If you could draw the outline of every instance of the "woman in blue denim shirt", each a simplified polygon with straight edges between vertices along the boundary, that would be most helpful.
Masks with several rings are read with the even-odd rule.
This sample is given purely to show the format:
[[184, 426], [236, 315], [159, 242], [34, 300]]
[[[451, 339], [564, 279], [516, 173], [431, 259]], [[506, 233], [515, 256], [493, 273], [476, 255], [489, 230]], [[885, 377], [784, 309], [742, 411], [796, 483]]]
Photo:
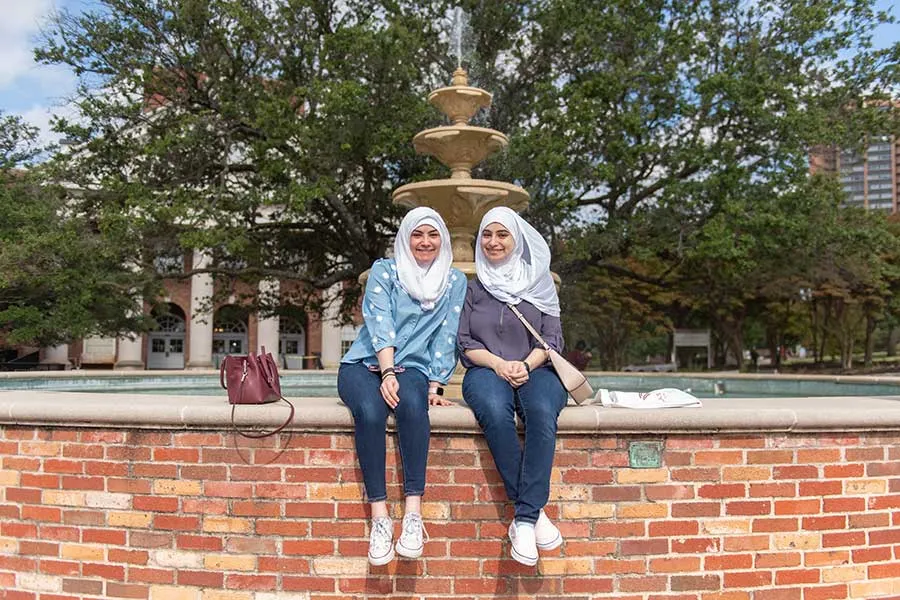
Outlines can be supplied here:
[[[377, 259], [370, 271], [362, 304], [363, 324], [358, 336], [342, 360], [338, 378], [338, 394], [354, 415], [356, 450], [372, 515], [368, 558], [372, 565], [384, 565], [394, 559], [395, 551], [406, 558], [418, 558], [423, 553], [424, 541], [421, 507], [430, 435], [429, 404], [444, 404], [442, 387], [449, 379], [456, 365], [456, 335], [466, 289], [466, 277], [453, 267], [449, 232], [440, 215], [430, 208], [420, 207], [409, 212], [403, 220], [395, 239], [393, 259]], [[395, 418], [402, 464], [405, 508], [400, 538], [393, 544], [393, 525], [386, 503], [386, 421], [392, 411]]]

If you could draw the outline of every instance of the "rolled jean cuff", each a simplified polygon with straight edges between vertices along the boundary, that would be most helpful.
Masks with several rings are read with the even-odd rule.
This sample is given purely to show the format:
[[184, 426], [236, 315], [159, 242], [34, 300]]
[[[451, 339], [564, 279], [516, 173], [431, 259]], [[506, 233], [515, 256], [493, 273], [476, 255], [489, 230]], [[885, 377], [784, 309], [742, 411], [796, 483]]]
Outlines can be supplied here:
[[370, 497], [366, 497], [366, 502], [371, 503], [378, 502], [387, 500], [387, 495], [382, 495], [380, 497], [372, 498]]
[[422, 490], [414, 490], [412, 491], [404, 490], [404, 496], [407, 497], [413, 497], [417, 496], [421, 497], [424, 496], [424, 489]]

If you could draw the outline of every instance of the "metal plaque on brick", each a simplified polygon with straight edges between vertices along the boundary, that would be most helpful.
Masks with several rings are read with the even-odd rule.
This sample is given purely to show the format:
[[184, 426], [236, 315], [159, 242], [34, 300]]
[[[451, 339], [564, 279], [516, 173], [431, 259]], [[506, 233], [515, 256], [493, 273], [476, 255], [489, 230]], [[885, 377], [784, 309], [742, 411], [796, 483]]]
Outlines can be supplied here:
[[662, 443], [657, 441], [649, 442], [634, 441], [628, 443], [629, 468], [659, 468], [662, 463], [661, 455], [662, 453]]

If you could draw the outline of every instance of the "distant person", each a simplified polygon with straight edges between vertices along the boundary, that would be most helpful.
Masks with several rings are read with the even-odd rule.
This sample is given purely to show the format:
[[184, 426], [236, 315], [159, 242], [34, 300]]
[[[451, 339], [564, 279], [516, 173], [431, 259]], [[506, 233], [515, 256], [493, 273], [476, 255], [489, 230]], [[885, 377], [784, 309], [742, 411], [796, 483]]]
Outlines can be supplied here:
[[[338, 394], [353, 414], [356, 451], [372, 516], [368, 555], [369, 562], [375, 566], [389, 563], [397, 553], [409, 559], [422, 556], [424, 544], [421, 498], [424, 493], [430, 434], [429, 405], [450, 404], [443, 397], [443, 389], [457, 364], [456, 335], [466, 291], [466, 276], [452, 266], [451, 240], [447, 227], [439, 214], [430, 208], [420, 207], [410, 211], [402, 221], [394, 243], [394, 257], [375, 261], [369, 274], [362, 306], [364, 323], [356, 339], [342, 359], [338, 377]], [[392, 412], [395, 420], [402, 464], [405, 509], [399, 540], [393, 545], [394, 529], [386, 503], [386, 422]]]
[[576, 345], [575, 349], [570, 351], [566, 354], [566, 358], [578, 369], [581, 371], [585, 371], [592, 357], [592, 353], [588, 350], [584, 340], [579, 340]]
[[[504, 485], [507, 497], [515, 505], [515, 517], [508, 529], [513, 560], [532, 567], [538, 560], [538, 549], [551, 550], [563, 543], [560, 531], [548, 518], [543, 509], [549, 499], [550, 479], [556, 444], [557, 419], [569, 396], [548, 360], [548, 352], [541, 347], [507, 304], [513, 304], [552, 348], [559, 352], [563, 350], [559, 301], [549, 268], [551, 255], [547, 243], [537, 231], [509, 208], [499, 207], [489, 210], [482, 220], [477, 238], [475, 259], [477, 279], [469, 281], [458, 336], [462, 363], [467, 369], [463, 382], [463, 396], [481, 427]], [[520, 441], [515, 418], [517, 413], [525, 425], [524, 447]]]

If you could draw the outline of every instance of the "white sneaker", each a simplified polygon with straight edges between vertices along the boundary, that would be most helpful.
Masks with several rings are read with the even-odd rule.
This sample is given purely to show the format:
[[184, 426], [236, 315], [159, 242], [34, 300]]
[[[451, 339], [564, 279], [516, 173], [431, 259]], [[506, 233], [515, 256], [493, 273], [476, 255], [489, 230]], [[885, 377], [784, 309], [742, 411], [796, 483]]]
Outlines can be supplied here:
[[422, 555], [424, 544], [428, 537], [420, 513], [408, 513], [403, 517], [401, 534], [396, 546], [396, 552], [404, 557], [413, 559], [418, 558]]
[[539, 517], [535, 525], [535, 534], [536, 544], [539, 549], [545, 551], [554, 549], [558, 547], [562, 544], [563, 539], [559, 530], [550, 520], [542, 509], [540, 512]]
[[537, 548], [535, 538], [535, 528], [524, 525], [517, 526], [515, 521], [509, 525], [508, 533], [511, 543], [511, 555], [513, 559], [522, 564], [528, 566], [534, 566], [538, 560]]
[[395, 555], [393, 545], [393, 523], [391, 517], [377, 517], [372, 520], [369, 544], [368, 559], [371, 565], [376, 566], [384, 565], [392, 561]]

